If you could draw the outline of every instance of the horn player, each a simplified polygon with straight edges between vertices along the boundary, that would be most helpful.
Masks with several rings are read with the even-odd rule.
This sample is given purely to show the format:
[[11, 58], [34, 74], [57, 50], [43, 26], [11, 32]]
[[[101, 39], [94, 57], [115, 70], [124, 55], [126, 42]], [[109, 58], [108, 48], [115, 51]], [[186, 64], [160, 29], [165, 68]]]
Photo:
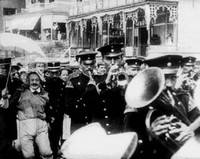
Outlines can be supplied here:
[[[134, 155], [138, 158], [163, 158], [168, 159], [189, 139], [198, 133], [199, 133], [199, 119], [200, 113], [198, 109], [192, 102], [188, 93], [182, 92], [177, 93], [175, 89], [176, 79], [176, 74], [181, 62], [182, 56], [176, 55], [166, 55], [163, 56], [147, 60], [144, 62], [150, 67], [149, 69], [157, 67], [160, 68], [164, 80], [157, 81], [152, 79], [161, 78], [157, 75], [155, 75], [155, 78], [151, 78], [143, 76], [150, 79], [140, 80], [148, 84], [152, 84], [152, 88], [151, 86], [143, 90], [147, 91], [141, 95], [145, 95], [144, 100], [148, 99], [147, 103], [146, 105], [141, 105], [136, 102], [132, 104], [128, 101], [131, 101], [126, 96], [126, 103], [134, 110], [125, 113], [124, 126], [124, 131], [135, 131], [138, 133], [139, 141], [138, 151]], [[136, 75], [129, 85], [135, 80], [137, 76], [141, 76], [142, 72], [140, 74]], [[158, 85], [160, 93], [155, 93], [156, 87]], [[154, 93], [156, 94], [151, 99], [150, 99], [146, 98]], [[140, 92], [137, 90], [135, 94], [137, 95]], [[162, 84], [156, 84], [161, 81]], [[150, 74], [147, 76], [151, 76]], [[127, 90], [131, 88], [127, 88]]]

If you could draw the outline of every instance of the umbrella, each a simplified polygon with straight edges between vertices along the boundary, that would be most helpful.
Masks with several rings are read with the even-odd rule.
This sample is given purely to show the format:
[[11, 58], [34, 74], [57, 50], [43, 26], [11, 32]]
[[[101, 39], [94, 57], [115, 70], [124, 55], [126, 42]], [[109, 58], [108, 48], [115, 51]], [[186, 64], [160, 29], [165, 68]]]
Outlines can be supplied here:
[[40, 47], [36, 42], [31, 39], [21, 35], [9, 33], [0, 33], [0, 51], [11, 51], [13, 52], [15, 57], [19, 57], [27, 55], [38, 55], [42, 57], [46, 57], [44, 53]]

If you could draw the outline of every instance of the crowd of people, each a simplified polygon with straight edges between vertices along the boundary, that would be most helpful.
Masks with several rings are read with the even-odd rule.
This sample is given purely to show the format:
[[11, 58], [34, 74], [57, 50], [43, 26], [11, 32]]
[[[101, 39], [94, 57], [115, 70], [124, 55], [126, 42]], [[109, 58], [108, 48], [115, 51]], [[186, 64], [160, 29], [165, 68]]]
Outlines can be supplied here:
[[[124, 57], [123, 45], [119, 44], [110, 44], [102, 47], [98, 49], [102, 56], [102, 62], [96, 62], [96, 54], [99, 52], [89, 51], [81, 51], [77, 54], [76, 59], [79, 64], [79, 68], [75, 68], [68, 66], [61, 66], [60, 61], [52, 61], [48, 62], [40, 61], [35, 61], [31, 64], [31, 68], [26, 69], [22, 66], [10, 67], [11, 59], [0, 59], [1, 75], [0, 130], [0, 159], [11, 159], [16, 158], [23, 159], [42, 158], [51, 159], [64, 158], [60, 149], [63, 143], [77, 130], [89, 124], [98, 122], [105, 130], [108, 135], [129, 132], [136, 132], [138, 136], [138, 143], [137, 148], [131, 157], [137, 159], [142, 159], [146, 158], [150, 159], [163, 158], [169, 159], [187, 140], [199, 133], [200, 112], [194, 94], [197, 83], [199, 79], [199, 70], [195, 69], [195, 62], [196, 58], [191, 56], [185, 57], [178, 55], [166, 55], [150, 59], [146, 59], [142, 57]], [[139, 103], [134, 101], [134, 96], [140, 95], [140, 88], [141, 84], [146, 84], [141, 95], [144, 99]], [[131, 89], [131, 84], [138, 90], [134, 90], [126, 97], [127, 89]], [[16, 149], [15, 142], [18, 138], [20, 149]], [[141, 79], [134, 81], [137, 77], [143, 77]], [[147, 103], [141, 106], [142, 101]], [[158, 76], [158, 71], [162, 73]], [[126, 99], [131, 96], [132, 99]]]

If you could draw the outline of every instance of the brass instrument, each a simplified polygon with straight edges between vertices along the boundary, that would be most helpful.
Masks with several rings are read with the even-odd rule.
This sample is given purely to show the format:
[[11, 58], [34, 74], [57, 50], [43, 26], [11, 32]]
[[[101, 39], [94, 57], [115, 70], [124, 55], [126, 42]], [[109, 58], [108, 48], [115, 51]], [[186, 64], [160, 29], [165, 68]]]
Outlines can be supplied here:
[[[152, 107], [147, 114], [145, 123], [146, 125], [147, 131], [150, 137], [155, 139], [168, 148], [171, 152], [175, 152], [181, 147], [183, 143], [179, 143], [174, 139], [180, 134], [173, 134], [173, 135], [168, 133], [170, 130], [175, 129], [180, 127], [180, 123], [184, 121], [185, 124], [185, 119], [178, 110], [174, 114], [174, 109], [172, 105], [166, 100], [165, 99], [166, 96], [163, 91], [165, 86], [165, 78], [161, 68], [151, 67], [140, 72], [132, 79], [127, 88], [125, 94], [125, 99], [127, 103], [127, 105], [133, 108], [141, 108], [147, 106], [148, 106], [150, 103]], [[151, 129], [151, 125], [154, 120], [162, 115], [166, 115], [166, 120], [168, 120], [170, 126], [168, 128], [168, 132], [163, 135], [157, 136], [154, 133]], [[156, 104], [154, 103], [157, 102]]]
[[129, 82], [129, 77], [127, 73], [123, 72], [119, 72], [116, 76], [117, 85], [119, 86], [123, 86], [122, 87], [127, 85]]

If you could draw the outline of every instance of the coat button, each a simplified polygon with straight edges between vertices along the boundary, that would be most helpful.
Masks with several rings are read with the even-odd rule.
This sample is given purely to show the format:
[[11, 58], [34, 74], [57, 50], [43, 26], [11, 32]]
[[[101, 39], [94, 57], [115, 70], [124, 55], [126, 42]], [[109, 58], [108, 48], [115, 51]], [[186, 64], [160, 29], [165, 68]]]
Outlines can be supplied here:
[[86, 106], [83, 102], [83, 106], [86, 107]]
[[104, 103], [105, 103], [105, 100], [101, 101]]
[[107, 111], [107, 109], [105, 108], [102, 110]]
[[109, 125], [107, 122], [106, 124], [107, 128]]
[[89, 117], [85, 116], [85, 120], [86, 119]]
[[78, 105], [76, 105], [75, 108], [78, 108]]
[[111, 132], [109, 131], [106, 133], [111, 134]]
[[109, 116], [105, 116], [105, 119], [109, 118], [107, 117]]

